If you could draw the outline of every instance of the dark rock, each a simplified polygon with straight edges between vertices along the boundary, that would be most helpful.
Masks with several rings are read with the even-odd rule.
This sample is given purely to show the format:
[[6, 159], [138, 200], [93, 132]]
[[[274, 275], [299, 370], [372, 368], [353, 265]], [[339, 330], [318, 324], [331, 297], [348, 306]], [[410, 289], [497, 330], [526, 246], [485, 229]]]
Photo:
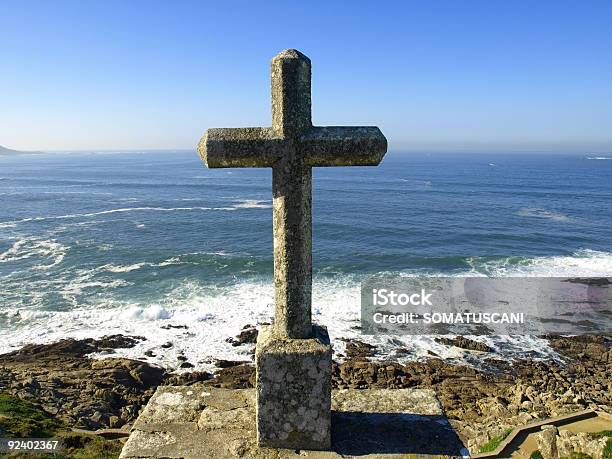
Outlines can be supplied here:
[[603, 286], [612, 285], [612, 281], [607, 278], [569, 278], [565, 282], [575, 283], [579, 283], [584, 285], [595, 286]]
[[18, 351], [0, 355], [0, 386], [9, 393], [38, 404], [57, 419], [71, 426], [93, 429], [109, 427], [112, 416], [120, 417], [124, 423], [133, 421], [138, 412], [124, 411], [126, 406], [142, 406], [153, 393], [154, 389], [167, 377], [163, 369], [146, 363], [128, 359], [112, 358], [98, 360], [87, 357], [89, 353], [105, 351], [113, 348], [132, 347], [143, 338], [115, 335], [97, 339], [74, 340], [68, 339], [45, 345], [28, 345]]
[[255, 379], [255, 367], [251, 364], [243, 364], [239, 365], [221, 369], [215, 373], [215, 378], [206, 383], [216, 387], [241, 389], [254, 387]]
[[366, 358], [374, 356], [376, 350], [375, 346], [369, 344], [358, 340], [344, 340], [346, 343], [346, 357], [350, 359], [353, 358], [366, 359]]
[[206, 372], [195, 371], [197, 372], [193, 372], [178, 374], [170, 375], [163, 383], [163, 385], [191, 385], [197, 382], [207, 381], [213, 378], [213, 374]]
[[239, 346], [245, 344], [255, 344], [257, 340], [258, 332], [257, 328], [253, 326], [248, 325], [242, 328], [244, 329], [234, 338], [228, 338], [226, 341], [232, 344], [232, 346]]
[[464, 349], [477, 351], [484, 352], [493, 352], [493, 349], [484, 343], [460, 336], [453, 338], [449, 338], [441, 337], [435, 338], [435, 342], [449, 346], [453, 346], [458, 347]]
[[244, 364], [246, 362], [242, 361], [236, 361], [221, 359], [213, 359], [214, 363], [216, 367], [221, 368], [228, 368]]
[[180, 364], [179, 368], [193, 368], [194, 366], [194, 365], [190, 363], [185, 361]]

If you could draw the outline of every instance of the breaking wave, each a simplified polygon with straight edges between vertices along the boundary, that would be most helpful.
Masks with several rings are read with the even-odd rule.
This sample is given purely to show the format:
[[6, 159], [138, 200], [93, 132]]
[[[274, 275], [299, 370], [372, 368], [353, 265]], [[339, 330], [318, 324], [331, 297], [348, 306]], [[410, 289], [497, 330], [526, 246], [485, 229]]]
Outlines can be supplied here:
[[[87, 305], [75, 304], [73, 309], [64, 311], [48, 311], [32, 310], [26, 306], [5, 308], [0, 315], [0, 321], [11, 323], [4, 333], [7, 337], [0, 345], [0, 353], [10, 351], [32, 342], [52, 342], [66, 337], [85, 338], [117, 333], [143, 336], [147, 339], [131, 349], [117, 350], [117, 354], [132, 358], [144, 359], [175, 370], [182, 361], [177, 358], [182, 354], [198, 369], [209, 370], [213, 368], [213, 358], [250, 361], [250, 345], [233, 347], [226, 339], [238, 334], [244, 325], [270, 323], [273, 313], [273, 283], [271, 278], [263, 275], [221, 286], [185, 279], [179, 285], [154, 299], [120, 299], [107, 295]], [[448, 361], [478, 366], [487, 358], [456, 348], [449, 348], [435, 342], [433, 336], [367, 336], [360, 333], [360, 283], [363, 278], [358, 275], [318, 275], [313, 282], [313, 320], [328, 326], [337, 357], [345, 352], [345, 339], [358, 339], [376, 346], [379, 359], [391, 358], [401, 361], [426, 359], [432, 351]], [[612, 276], [612, 253], [589, 250], [583, 250], [568, 256], [524, 258], [516, 257], [495, 259], [468, 258], [470, 269], [453, 275], [521, 276]], [[129, 265], [103, 265], [93, 270], [83, 270], [73, 275], [70, 283], [62, 287], [62, 294], [76, 296], [94, 285], [109, 292], [130, 282], [124, 279], [96, 279], [95, 274], [102, 272], [125, 275], [145, 269], [187, 263], [197, 263], [197, 259], [190, 260], [186, 254], [155, 263], [140, 262]], [[546, 341], [533, 336], [481, 336], [474, 338], [486, 343], [504, 358], [530, 357], [544, 359], [557, 357]], [[206, 256], [230, 259], [240, 255], [217, 251]], [[397, 348], [408, 348], [408, 354], [396, 355]], [[14, 252], [5, 252], [2, 257], [11, 257]], [[170, 349], [165, 348], [168, 342], [174, 343]]]

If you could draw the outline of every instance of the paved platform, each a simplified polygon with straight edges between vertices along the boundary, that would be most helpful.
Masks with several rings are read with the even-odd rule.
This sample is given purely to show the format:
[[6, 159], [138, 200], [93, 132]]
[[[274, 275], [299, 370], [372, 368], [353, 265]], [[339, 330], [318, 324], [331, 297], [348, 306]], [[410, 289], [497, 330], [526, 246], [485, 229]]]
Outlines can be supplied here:
[[370, 458], [405, 457], [459, 457], [469, 455], [444, 415], [440, 403], [432, 390], [418, 389], [403, 389], [333, 390], [332, 395], [332, 451], [299, 451], [258, 447], [256, 443], [255, 414], [255, 391], [251, 389], [219, 389], [196, 384], [191, 386], [160, 386], [134, 425], [120, 457], [124, 459], [147, 458], [182, 458], [186, 459], [215, 458], [300, 458], [327, 459], [356, 456]]

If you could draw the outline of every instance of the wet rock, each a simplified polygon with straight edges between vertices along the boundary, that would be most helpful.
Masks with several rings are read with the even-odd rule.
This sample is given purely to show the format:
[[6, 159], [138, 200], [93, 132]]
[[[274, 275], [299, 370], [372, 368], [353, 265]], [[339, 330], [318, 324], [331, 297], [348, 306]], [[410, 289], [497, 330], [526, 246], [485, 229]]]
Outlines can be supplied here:
[[462, 336], [458, 336], [454, 338], [439, 337], [435, 338], [435, 342], [449, 346], [453, 346], [468, 350], [483, 352], [493, 352], [493, 349], [484, 343], [477, 341]]
[[216, 367], [221, 368], [228, 368], [244, 364], [246, 362], [242, 361], [236, 361], [221, 359], [213, 359], [214, 363]]
[[258, 332], [257, 328], [247, 324], [237, 336], [232, 338], [228, 338], [226, 341], [232, 344], [232, 346], [239, 346], [245, 344], [255, 344], [257, 340]]
[[366, 359], [370, 357], [374, 356], [376, 350], [375, 346], [369, 344], [358, 340], [344, 340], [346, 344], [346, 348], [345, 353], [347, 358], [352, 359]]

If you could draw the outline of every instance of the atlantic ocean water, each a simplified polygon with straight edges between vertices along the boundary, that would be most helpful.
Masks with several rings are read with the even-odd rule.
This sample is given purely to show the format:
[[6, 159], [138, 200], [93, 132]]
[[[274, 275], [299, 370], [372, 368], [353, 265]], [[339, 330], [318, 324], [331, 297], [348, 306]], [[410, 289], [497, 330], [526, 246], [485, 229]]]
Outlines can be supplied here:
[[[94, 337], [118, 333], [143, 336], [147, 338], [133, 349], [119, 350], [119, 354], [142, 359], [149, 349], [157, 356], [146, 360], [176, 369], [181, 354], [199, 369], [210, 369], [214, 358], [249, 360], [250, 346], [233, 346], [226, 341], [245, 325], [269, 322], [273, 316], [271, 172], [265, 169], [206, 169], [194, 151], [52, 153], [0, 157], [0, 354], [29, 344], [50, 342], [66, 337]], [[566, 154], [389, 153], [378, 168], [315, 168], [313, 175], [313, 311], [315, 320], [328, 326], [337, 352], [343, 353], [343, 338], [356, 338], [376, 345], [381, 357], [391, 356], [399, 346], [410, 350], [398, 360], [425, 358], [430, 350], [449, 360], [478, 365], [478, 357], [437, 344], [430, 336], [361, 336], [359, 328], [359, 281], [372, 274], [475, 276], [612, 276], [612, 155]], [[546, 341], [526, 336], [480, 337], [504, 357], [556, 358]]]

